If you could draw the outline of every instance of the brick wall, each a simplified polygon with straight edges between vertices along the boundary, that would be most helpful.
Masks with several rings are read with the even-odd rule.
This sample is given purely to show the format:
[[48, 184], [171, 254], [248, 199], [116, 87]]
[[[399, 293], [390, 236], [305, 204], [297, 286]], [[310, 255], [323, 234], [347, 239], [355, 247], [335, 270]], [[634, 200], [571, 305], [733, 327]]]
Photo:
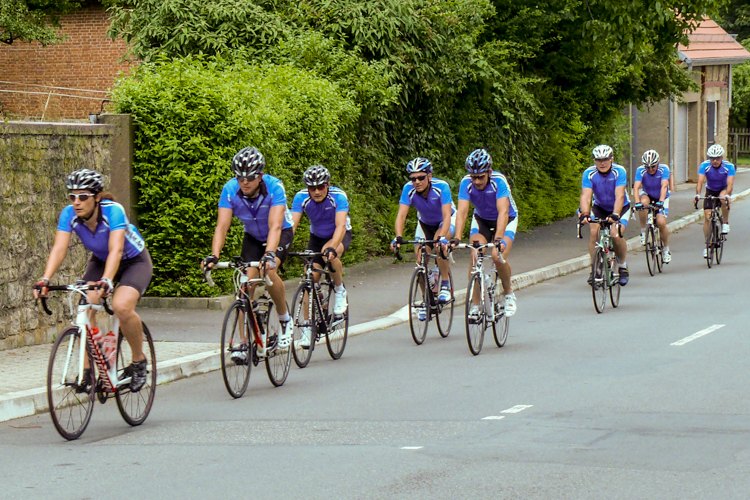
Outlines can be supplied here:
[[[39, 85], [103, 91], [110, 90], [119, 74], [130, 70], [134, 64], [119, 62], [128, 48], [123, 40], [112, 41], [105, 36], [110, 23], [104, 8], [100, 6], [89, 6], [61, 18], [61, 32], [68, 37], [64, 42], [44, 48], [40, 44], [15, 42], [11, 45], [0, 44], [0, 81], [13, 83], [0, 83], [0, 90], [44, 92], [40, 95], [0, 92], [0, 112], [7, 117], [19, 117], [41, 118], [44, 113], [45, 120], [87, 118], [89, 113], [100, 112], [101, 99], [106, 94], [37, 87], [33, 85]], [[94, 100], [48, 95], [50, 91], [61, 94], [96, 97], [100, 100]]]

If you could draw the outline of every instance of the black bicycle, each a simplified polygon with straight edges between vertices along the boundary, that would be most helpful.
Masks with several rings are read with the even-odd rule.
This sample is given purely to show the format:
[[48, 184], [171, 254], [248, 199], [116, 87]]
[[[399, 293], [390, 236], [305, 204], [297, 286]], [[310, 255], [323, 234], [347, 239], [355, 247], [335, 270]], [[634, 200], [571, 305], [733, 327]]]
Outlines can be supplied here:
[[[706, 246], [706, 261], [708, 268], [711, 268], [715, 258], [717, 266], [720, 264], [723, 256], [723, 247], [726, 240], [726, 234], [722, 232], [723, 222], [721, 203], [722, 198], [713, 196], [698, 197], [695, 204], [697, 209], [697, 201], [700, 200], [713, 200], [714, 202], [709, 221], [709, 230], [705, 238]], [[726, 209], [729, 210], [729, 205]]]
[[[402, 245], [412, 244], [420, 247], [420, 260], [416, 262], [416, 266], [411, 280], [409, 292], [409, 321], [412, 338], [417, 345], [421, 345], [425, 340], [429, 322], [432, 317], [436, 317], [439, 334], [444, 338], [450, 334], [453, 318], [453, 311], [455, 300], [452, 275], [449, 268], [450, 298], [447, 302], [440, 303], [438, 299], [440, 288], [440, 274], [437, 268], [437, 255], [427, 252], [427, 244], [440, 245], [439, 240], [430, 240], [420, 239], [412, 241], [402, 241]], [[394, 252], [397, 260], [402, 260], [398, 246]], [[429, 264], [430, 259], [435, 260], [435, 265], [431, 270]]]
[[[614, 251], [613, 238], [611, 234], [611, 226], [615, 224], [619, 233], [620, 229], [619, 223], [613, 223], [605, 219], [590, 218], [590, 223], [600, 225], [599, 238], [595, 247], [595, 252], [591, 264], [591, 282], [593, 302], [597, 313], [602, 313], [605, 307], [607, 291], [609, 291], [610, 301], [613, 308], [618, 308], [621, 286], [619, 282], [619, 269], [617, 259]], [[581, 231], [582, 224], [578, 223], [578, 238], [582, 238]]]
[[[317, 257], [323, 256], [323, 252], [314, 252], [307, 250], [303, 252], [289, 252], [290, 256], [298, 257], [304, 261], [304, 275], [294, 295], [291, 312], [294, 323], [293, 344], [292, 352], [295, 362], [299, 368], [304, 368], [308, 364], [314, 349], [318, 341], [325, 337], [328, 353], [332, 359], [337, 360], [341, 358], [347, 342], [349, 321], [348, 308], [343, 315], [337, 315], [333, 313], [335, 302], [334, 285], [331, 278], [332, 269], [328, 263], [325, 270], [313, 266], [313, 260]], [[314, 273], [320, 273], [323, 277], [319, 283], [315, 282]]]
[[654, 204], [649, 204], [635, 209], [639, 211], [648, 210], [646, 231], [645, 238], [645, 252], [648, 270], [651, 276], [654, 276], [657, 272], [662, 273], [664, 268], [663, 253], [664, 247], [659, 228], [655, 221], [660, 210]]

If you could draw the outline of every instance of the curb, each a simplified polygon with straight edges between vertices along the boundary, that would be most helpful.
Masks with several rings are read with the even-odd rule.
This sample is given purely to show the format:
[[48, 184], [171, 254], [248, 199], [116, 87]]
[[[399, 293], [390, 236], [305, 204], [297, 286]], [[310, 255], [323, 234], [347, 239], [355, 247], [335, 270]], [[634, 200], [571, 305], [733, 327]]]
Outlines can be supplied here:
[[[219, 348], [214, 350], [173, 359], [159, 364], [157, 377], [158, 385], [220, 369]], [[48, 410], [46, 387], [37, 388], [0, 395], [0, 422], [28, 416]], [[563, 276], [584, 269], [590, 265], [590, 255], [585, 255], [514, 276], [512, 280], [514, 290], [520, 290], [548, 280]], [[192, 309], [220, 309], [224, 300], [234, 301], [232, 295], [212, 298], [143, 298], [141, 304], [145, 307], [174, 307], [175, 301], [182, 307]], [[349, 327], [348, 337], [356, 336], [409, 322], [408, 305], [385, 317]], [[703, 218], [703, 210], [697, 211], [668, 224], [670, 232], [679, 230]], [[466, 299], [466, 289], [461, 289], [454, 293], [455, 305], [463, 305]], [[638, 249], [641, 245], [637, 236], [627, 240], [628, 250]], [[750, 196], [750, 188], [732, 197], [734, 202]], [[171, 304], [169, 305], [144, 305], [145, 299], [150, 299], [156, 304]]]

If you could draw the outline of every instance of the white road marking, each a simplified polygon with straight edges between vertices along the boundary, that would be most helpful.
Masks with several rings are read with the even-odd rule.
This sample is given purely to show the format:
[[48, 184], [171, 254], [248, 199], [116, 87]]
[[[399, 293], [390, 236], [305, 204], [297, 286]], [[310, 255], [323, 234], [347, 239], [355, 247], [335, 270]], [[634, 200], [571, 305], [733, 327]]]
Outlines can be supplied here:
[[400, 448], [403, 450], [416, 450], [421, 449], [424, 447], [422, 446], [405, 446]]
[[533, 406], [534, 405], [517, 405], [515, 406], [505, 410], [501, 411], [501, 413], [518, 413], [524, 410]]
[[713, 325], [707, 328], [673, 343], [669, 345], [680, 346], [685, 344], [719, 329], [726, 325], [720, 324], [716, 324], [718, 325]]
[[488, 416], [481, 419], [482, 420], [499, 420], [505, 418], [504, 416]]

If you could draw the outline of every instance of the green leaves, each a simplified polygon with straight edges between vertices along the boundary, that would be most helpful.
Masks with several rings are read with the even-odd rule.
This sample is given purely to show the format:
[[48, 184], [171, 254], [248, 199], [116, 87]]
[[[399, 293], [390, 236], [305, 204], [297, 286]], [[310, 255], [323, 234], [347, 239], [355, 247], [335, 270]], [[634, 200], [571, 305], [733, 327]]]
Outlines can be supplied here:
[[37, 41], [44, 46], [61, 41], [63, 37], [56, 31], [55, 27], [59, 27], [59, 16], [74, 10], [80, 6], [80, 2], [75, 0], [3, 0], [0, 4], [0, 43], [12, 44], [15, 40], [26, 42]]

